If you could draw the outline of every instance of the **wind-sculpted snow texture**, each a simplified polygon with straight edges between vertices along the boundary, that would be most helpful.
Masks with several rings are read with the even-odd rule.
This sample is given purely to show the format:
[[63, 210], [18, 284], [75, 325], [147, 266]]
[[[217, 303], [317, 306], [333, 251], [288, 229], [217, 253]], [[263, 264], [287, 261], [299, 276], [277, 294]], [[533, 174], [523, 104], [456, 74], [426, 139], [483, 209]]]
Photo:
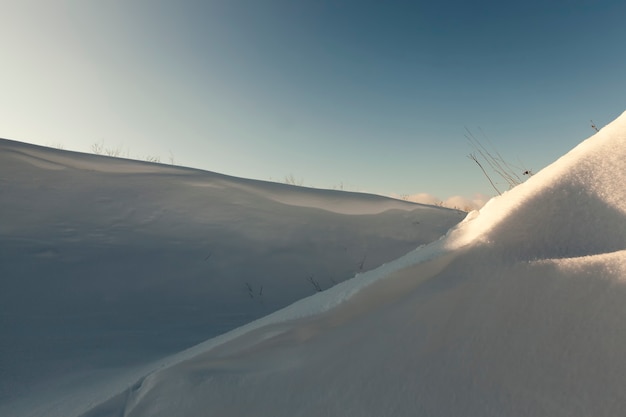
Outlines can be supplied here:
[[71, 416], [119, 392], [154, 368], [155, 361], [249, 322], [398, 257], [421, 245], [437, 239], [466, 215], [458, 211], [409, 203], [371, 195], [312, 189], [236, 178], [198, 170], [49, 149], [0, 139], [0, 416]]
[[626, 113], [611, 124], [523, 184], [487, 204], [449, 232], [446, 237], [368, 273], [174, 357], [121, 394], [88, 412], [85, 416], [389, 416], [623, 416], [626, 405]]

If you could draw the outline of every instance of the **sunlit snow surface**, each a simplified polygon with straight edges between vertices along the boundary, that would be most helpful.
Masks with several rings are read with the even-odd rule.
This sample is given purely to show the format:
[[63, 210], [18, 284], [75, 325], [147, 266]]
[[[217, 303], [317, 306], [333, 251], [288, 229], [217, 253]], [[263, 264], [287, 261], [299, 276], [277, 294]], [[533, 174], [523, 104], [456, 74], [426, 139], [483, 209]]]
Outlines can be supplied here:
[[626, 407], [626, 148], [626, 113], [524, 184], [487, 204], [479, 213], [472, 213], [444, 238], [385, 265], [246, 326], [162, 361], [159, 369], [138, 380], [134, 386], [84, 415], [89, 416], [438, 416], [622, 416]]
[[[472, 213], [443, 237], [373, 270], [359, 272], [356, 277], [232, 331], [165, 358], [104, 378], [99, 391], [91, 387], [65, 389], [63, 398], [50, 398], [43, 408], [18, 408], [36, 415], [68, 415], [91, 407], [83, 416], [495, 416], [620, 416], [626, 408], [626, 159], [626, 113], [524, 184], [489, 202], [481, 211]], [[298, 205], [299, 197], [286, 196], [273, 200]]]
[[[204, 171], [55, 150], [0, 139], [0, 416], [74, 416], [126, 389], [150, 371], [173, 360], [163, 358], [285, 307], [295, 301], [393, 260], [423, 244], [436, 240], [464, 217], [464, 213], [363, 194], [301, 188], [279, 184], [239, 179]], [[314, 303], [309, 314], [320, 310]]]

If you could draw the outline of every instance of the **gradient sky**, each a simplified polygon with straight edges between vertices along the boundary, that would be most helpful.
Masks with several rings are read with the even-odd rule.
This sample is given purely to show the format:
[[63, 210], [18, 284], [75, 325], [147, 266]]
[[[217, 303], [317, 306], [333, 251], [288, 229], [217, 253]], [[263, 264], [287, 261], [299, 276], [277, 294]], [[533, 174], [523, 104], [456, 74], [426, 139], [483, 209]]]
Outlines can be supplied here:
[[159, 156], [166, 163], [172, 153], [175, 163], [248, 178], [281, 180], [289, 174], [311, 186], [329, 188], [342, 184], [347, 189], [387, 194], [431, 193], [444, 198], [453, 195], [494, 194], [488, 183], [467, 156], [471, 151], [464, 136], [466, 126], [478, 135], [481, 128], [506, 159], [537, 171], [592, 134], [590, 118], [600, 127], [626, 111], [626, 1], [420, 1], [314, 0], [124, 1], [0, 0], [0, 137], [87, 152], [93, 143], [103, 141], [105, 147], [120, 148], [131, 157]]

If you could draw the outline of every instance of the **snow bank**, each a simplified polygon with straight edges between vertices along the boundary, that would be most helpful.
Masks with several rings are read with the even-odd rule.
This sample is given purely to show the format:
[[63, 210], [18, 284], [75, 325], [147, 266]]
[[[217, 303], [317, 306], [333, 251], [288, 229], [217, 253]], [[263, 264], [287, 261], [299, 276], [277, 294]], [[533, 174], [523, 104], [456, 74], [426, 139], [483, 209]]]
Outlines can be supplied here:
[[187, 416], [204, 415], [307, 416], [330, 415], [355, 416], [460, 416], [615, 416], [626, 410], [626, 285], [626, 117], [625, 113], [614, 122], [519, 187], [489, 202], [480, 212], [474, 212], [444, 238], [364, 276], [297, 304], [173, 358], [169, 365], [143, 379], [125, 393], [92, 410], [84, 416], [126, 415], [131, 416]]
[[480, 211], [481, 215], [464, 228], [463, 243], [478, 239], [484, 242], [498, 240], [498, 245], [514, 248], [518, 257], [529, 259], [578, 256], [617, 250], [623, 247], [626, 224], [621, 221], [626, 213], [626, 160], [623, 153], [626, 148], [626, 118], [624, 114], [604, 128], [597, 134], [583, 142], [557, 161], [502, 196], [491, 200]]
[[0, 380], [0, 416], [72, 416], [126, 388], [160, 365], [159, 360], [282, 308], [312, 293], [332, 286], [406, 254], [419, 245], [433, 241], [462, 219], [464, 213], [363, 194], [301, 188], [280, 184], [241, 179], [193, 169], [56, 150], [0, 139]]

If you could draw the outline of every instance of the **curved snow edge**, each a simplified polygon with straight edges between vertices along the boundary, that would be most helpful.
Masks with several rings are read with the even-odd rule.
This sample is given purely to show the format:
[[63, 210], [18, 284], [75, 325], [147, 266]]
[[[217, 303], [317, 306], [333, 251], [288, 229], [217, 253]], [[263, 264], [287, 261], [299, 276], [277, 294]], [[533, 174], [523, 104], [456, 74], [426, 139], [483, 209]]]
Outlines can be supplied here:
[[369, 271], [357, 274], [353, 278], [340, 283], [324, 291], [299, 300], [277, 311], [218, 336], [214, 337], [196, 345], [135, 370], [121, 377], [103, 398], [92, 398], [89, 405], [77, 415], [84, 415], [94, 408], [107, 402], [129, 391], [133, 391], [140, 387], [149, 376], [205, 353], [252, 331], [266, 326], [304, 318], [327, 312], [355, 295], [365, 288], [399, 271], [417, 264], [433, 260], [451, 252], [469, 243], [468, 239], [463, 238], [463, 230], [467, 224], [477, 217], [479, 212], [475, 211], [468, 214], [464, 220], [452, 228], [444, 235], [434, 242], [420, 246], [403, 256], [391, 262]]

